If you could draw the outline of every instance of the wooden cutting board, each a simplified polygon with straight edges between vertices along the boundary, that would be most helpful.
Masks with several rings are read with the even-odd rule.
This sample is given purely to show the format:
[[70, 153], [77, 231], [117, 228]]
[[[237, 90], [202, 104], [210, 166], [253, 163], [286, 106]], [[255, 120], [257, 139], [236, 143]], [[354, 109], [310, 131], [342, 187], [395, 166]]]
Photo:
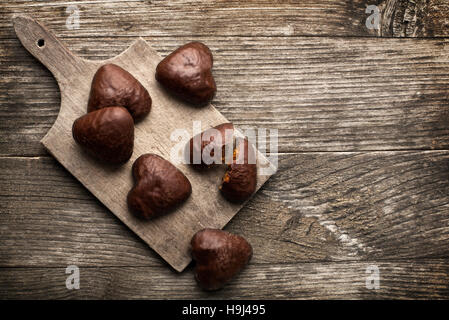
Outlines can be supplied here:
[[[177, 164], [178, 168], [188, 177], [192, 185], [192, 194], [186, 203], [174, 212], [154, 220], [146, 222], [136, 218], [128, 211], [126, 197], [133, 184], [131, 167], [135, 159], [145, 153], [156, 153], [170, 161], [170, 149], [177, 143], [169, 138], [174, 129], [186, 129], [192, 135], [192, 121], [201, 121], [202, 130], [229, 121], [211, 105], [201, 108], [192, 107], [173, 98], [163, 90], [155, 80], [155, 69], [161, 58], [141, 37], [135, 41], [126, 51], [111, 59], [103, 61], [91, 61], [78, 57], [72, 53], [48, 30], [41, 24], [28, 16], [16, 16], [13, 20], [15, 32], [25, 48], [52, 72], [58, 83], [61, 93], [61, 107], [55, 123], [41, 142], [56, 159], [114, 214], [141, 238], [176, 270], [181, 271], [190, 263], [189, 243], [195, 233], [205, 227], [223, 228], [240, 209], [242, 205], [231, 204], [220, 195], [218, 187], [225, 170], [224, 166], [212, 169], [206, 173], [201, 173], [184, 164]], [[141, 82], [151, 95], [153, 104], [150, 114], [142, 121], [136, 124], [134, 154], [129, 162], [115, 170], [103, 167], [80, 150], [73, 140], [71, 128], [75, 119], [86, 113], [88, 97], [93, 76], [97, 69], [105, 63], [114, 63], [128, 71]], [[258, 168], [273, 165], [258, 151]], [[268, 179], [270, 175], [259, 175], [257, 190]]]

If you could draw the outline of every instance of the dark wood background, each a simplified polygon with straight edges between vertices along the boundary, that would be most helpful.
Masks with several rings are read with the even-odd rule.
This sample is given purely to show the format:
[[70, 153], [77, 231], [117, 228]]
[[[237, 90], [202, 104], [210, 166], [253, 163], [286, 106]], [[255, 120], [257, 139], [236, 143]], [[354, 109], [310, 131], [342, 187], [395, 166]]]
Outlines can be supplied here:
[[[0, 298], [366, 298], [449, 298], [449, 2], [445, 0], [418, 0], [186, 1], [79, 1], [80, 29], [66, 29], [67, 8], [73, 1], [1, 1], [0, 13]], [[47, 153], [39, 142], [56, 119], [60, 102], [59, 90], [51, 74], [22, 47], [12, 28], [11, 17], [16, 13], [25, 13], [41, 20], [77, 54], [88, 59], [105, 59], [118, 54], [129, 46], [136, 37], [142, 36], [163, 55], [191, 40], [204, 41], [212, 50], [215, 58], [214, 73], [219, 90], [213, 104], [237, 126], [274, 128], [279, 130], [279, 170], [225, 229], [247, 237], [254, 249], [254, 259], [241, 275], [219, 292], [205, 293], [196, 287], [191, 266], [182, 274], [177, 274], [104, 207]], [[367, 30], [365, 7], [372, 4], [378, 5], [382, 15], [381, 30]], [[81, 286], [80, 290], [67, 290], [65, 268], [69, 265], [80, 266]], [[376, 265], [380, 271], [380, 289], [370, 291], [365, 285], [367, 266]]]

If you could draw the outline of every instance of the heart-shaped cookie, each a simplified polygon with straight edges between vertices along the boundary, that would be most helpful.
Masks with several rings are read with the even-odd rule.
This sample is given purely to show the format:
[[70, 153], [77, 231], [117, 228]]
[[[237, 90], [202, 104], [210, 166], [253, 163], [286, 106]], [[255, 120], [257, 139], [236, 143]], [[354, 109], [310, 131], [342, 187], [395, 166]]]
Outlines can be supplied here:
[[226, 163], [228, 167], [223, 179], [222, 185], [219, 187], [223, 196], [230, 201], [238, 203], [245, 201], [255, 192], [257, 184], [257, 162], [255, 149], [246, 139], [238, 137], [234, 139], [234, 126], [230, 123], [224, 123], [206, 130], [192, 138], [186, 146], [186, 160], [196, 168], [206, 168], [215, 163]]
[[235, 159], [229, 166], [223, 178], [223, 182], [220, 188], [221, 192], [225, 198], [232, 202], [242, 202], [249, 198], [253, 194], [256, 189], [257, 181], [257, 177], [256, 154], [254, 149], [247, 139], [238, 138], [236, 142]]
[[138, 80], [128, 72], [119, 66], [112, 64], [106, 64], [99, 68], [93, 78], [88, 104], [88, 112], [90, 112], [104, 107], [113, 106], [121, 106], [126, 108], [132, 116], [135, 121], [139, 121], [149, 113], [151, 109], [152, 101], [148, 92]]
[[[188, 156], [189, 163], [197, 167], [206, 167], [214, 163], [218, 163], [221, 164], [226, 158], [226, 147], [228, 146], [231, 153], [234, 139], [234, 128], [232, 123], [224, 123], [206, 130], [192, 138], [187, 146]], [[232, 160], [232, 154], [231, 155], [231, 162]]]
[[161, 215], [167, 213], [185, 201], [190, 195], [192, 190], [190, 182], [185, 175], [170, 162], [155, 154], [144, 154], [137, 159], [133, 164], [132, 171], [135, 182], [135, 186], [129, 192], [127, 199], [129, 209], [137, 216], [144, 219], [150, 219]]
[[192, 257], [196, 262], [195, 277], [200, 287], [206, 290], [216, 290], [221, 288], [228, 282], [246, 266], [251, 258], [252, 254], [252, 247], [243, 237], [224, 231], [216, 229], [205, 229], [196, 233], [191, 241], [191, 247]]
[[72, 132], [74, 140], [85, 150], [94, 157], [103, 162], [113, 164], [118, 164], [126, 162], [131, 156], [133, 152], [134, 140], [134, 123], [133, 119], [127, 110], [122, 107], [107, 107], [87, 114], [77, 119], [72, 126]]
[[213, 63], [213, 58], [210, 49], [205, 45], [199, 42], [191, 42], [180, 47], [171, 53], [160, 62], [157, 67], [155, 76], [158, 82], [166, 89], [178, 97], [190, 103], [197, 105], [204, 105], [211, 101], [216, 91], [216, 85], [211, 71]]

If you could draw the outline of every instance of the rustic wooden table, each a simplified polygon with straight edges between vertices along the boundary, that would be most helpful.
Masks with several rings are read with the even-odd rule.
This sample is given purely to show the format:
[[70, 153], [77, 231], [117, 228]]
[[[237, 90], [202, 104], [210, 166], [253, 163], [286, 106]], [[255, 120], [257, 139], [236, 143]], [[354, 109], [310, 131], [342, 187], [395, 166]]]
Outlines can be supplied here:
[[[12, 0], [0, 3], [0, 278], [0, 298], [314, 298], [449, 298], [449, 9], [448, 0], [412, 0], [200, 1], [118, 1], [94, 0], [73, 2], [59, 0], [39, 1]], [[136, 37], [142, 36], [163, 55], [191, 40], [203, 41], [213, 50], [215, 60], [214, 72], [219, 90], [213, 103], [234, 125], [279, 129], [279, 170], [225, 229], [244, 235], [254, 247], [254, 259], [241, 275], [219, 292], [205, 293], [196, 287], [191, 266], [181, 274], [175, 272], [104, 207], [44, 150], [39, 141], [55, 121], [60, 103], [59, 90], [51, 74], [22, 47], [13, 31], [11, 19], [15, 13], [29, 14], [43, 22], [61, 38], [73, 52], [85, 58], [102, 59], [114, 56], [128, 47]], [[77, 265], [80, 270], [80, 290], [66, 289], [67, 265]], [[367, 29], [367, 5], [376, 5], [381, 15], [379, 29]], [[371, 280], [378, 269], [380, 279], [378, 288], [373, 288]], [[77, 9], [80, 23], [76, 26]]]

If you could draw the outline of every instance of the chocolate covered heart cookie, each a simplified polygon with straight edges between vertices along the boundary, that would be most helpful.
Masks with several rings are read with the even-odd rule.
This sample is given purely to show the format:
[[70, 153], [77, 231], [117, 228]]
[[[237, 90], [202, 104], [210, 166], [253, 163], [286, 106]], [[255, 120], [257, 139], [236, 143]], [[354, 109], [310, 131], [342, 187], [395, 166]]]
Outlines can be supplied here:
[[250, 197], [256, 189], [257, 181], [256, 153], [252, 145], [245, 139], [238, 138], [236, 143], [237, 145], [235, 151], [235, 160], [229, 166], [222, 180], [223, 180], [222, 184], [220, 188], [221, 192], [225, 198], [232, 202], [242, 202]]
[[[230, 153], [229, 155], [232, 161], [232, 149], [234, 138], [234, 128], [232, 123], [224, 123], [206, 130], [192, 138], [187, 146], [189, 158], [188, 157], [189, 163], [199, 167], [205, 167], [214, 163], [220, 164], [226, 161], [226, 150]], [[228, 150], [225, 149], [229, 146]]]
[[102, 162], [113, 164], [118, 164], [126, 162], [131, 156], [133, 152], [134, 140], [134, 123], [132, 118], [128, 111], [122, 107], [107, 107], [87, 114], [77, 119], [72, 126], [72, 132], [74, 140], [85, 150], [91, 155]]
[[243, 237], [224, 231], [216, 229], [205, 229], [196, 233], [191, 241], [191, 251], [193, 259], [196, 261], [195, 277], [200, 287], [206, 290], [216, 290], [221, 288], [243, 269], [248, 263], [252, 255], [252, 247]]
[[121, 106], [127, 109], [135, 121], [139, 121], [151, 111], [152, 100], [148, 92], [138, 80], [128, 72], [122, 68], [113, 64], [106, 64], [99, 68], [93, 79], [88, 104], [88, 113], [98, 109], [111, 106]]
[[204, 169], [213, 164], [220, 163], [227, 163], [227, 170], [223, 177], [221, 186], [219, 187], [223, 196], [230, 201], [238, 203], [246, 200], [255, 192], [257, 184], [257, 156], [256, 151], [246, 138], [234, 137], [234, 126], [230, 123], [224, 123], [206, 130], [192, 138], [186, 145], [186, 160], [196, 168]]
[[156, 79], [164, 88], [178, 97], [190, 103], [197, 105], [204, 105], [211, 101], [216, 91], [216, 85], [212, 73], [213, 58], [210, 49], [205, 45], [199, 42], [191, 42], [180, 47], [167, 56], [158, 64], [155, 75]]
[[190, 182], [185, 175], [170, 162], [155, 154], [144, 154], [135, 161], [132, 168], [132, 172], [135, 182], [134, 186], [129, 193], [127, 199], [129, 209], [137, 216], [144, 219], [150, 219], [167, 213], [185, 201], [190, 195], [192, 190]]

